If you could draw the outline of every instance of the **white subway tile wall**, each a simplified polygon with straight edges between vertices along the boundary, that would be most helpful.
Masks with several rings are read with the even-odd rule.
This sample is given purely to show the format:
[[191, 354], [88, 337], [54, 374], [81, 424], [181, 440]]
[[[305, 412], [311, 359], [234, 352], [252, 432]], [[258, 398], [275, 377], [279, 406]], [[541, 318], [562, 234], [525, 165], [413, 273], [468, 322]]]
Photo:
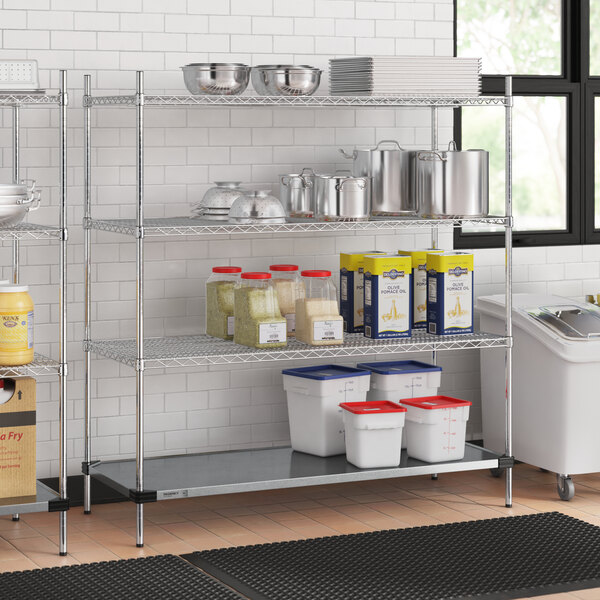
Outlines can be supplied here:
[[[132, 93], [137, 69], [145, 70], [147, 91], [185, 93], [180, 66], [189, 62], [310, 63], [325, 69], [331, 56], [371, 54], [448, 55], [452, 54], [452, 1], [321, 0], [0, 0], [0, 58], [38, 59], [42, 87], [56, 88], [58, 68], [69, 69], [69, 285], [68, 289], [70, 378], [68, 383], [69, 473], [78, 474], [83, 456], [83, 180], [82, 75], [91, 74], [94, 94]], [[429, 144], [429, 111], [421, 109], [333, 110], [177, 108], [146, 110], [146, 213], [148, 217], [184, 215], [214, 180], [240, 180], [254, 188], [278, 189], [278, 175], [309, 165], [324, 171], [348, 167], [336, 150], [392, 137], [410, 149]], [[146, 373], [146, 452], [153, 455], [286, 444], [289, 434], [281, 371], [292, 364], [220, 367]], [[323, 267], [338, 272], [338, 252], [362, 248], [386, 250], [429, 244], [429, 232], [361, 234], [214, 237], [146, 241], [146, 331], [149, 336], [203, 332], [204, 284], [214, 264], [238, 264], [245, 269], [264, 269], [272, 262], [296, 262], [304, 268]], [[93, 203], [95, 217], [134, 217], [135, 184], [135, 113], [127, 108], [95, 108], [92, 114]], [[132, 239], [105, 233], [93, 233], [93, 335], [101, 339], [135, 335], [135, 249]], [[135, 372], [113, 362], [93, 359], [93, 457], [117, 458], [134, 456]], [[599, 247], [516, 250], [515, 291], [545, 291], [575, 296], [600, 290]], [[35, 178], [43, 190], [44, 203], [34, 221], [53, 224], [57, 218], [58, 187], [57, 111], [43, 108], [22, 109], [22, 177]], [[36, 348], [57, 355], [57, 249], [42, 243], [23, 243], [21, 281], [31, 285], [36, 308]], [[480, 437], [479, 358], [477, 351], [439, 356], [444, 372], [442, 390], [474, 401], [469, 428], [470, 438]], [[38, 477], [57, 475], [57, 383], [38, 382]], [[503, 291], [503, 250], [483, 250], [476, 253], [477, 293], [495, 293]], [[1, 181], [12, 178], [11, 112], [0, 111]], [[440, 111], [440, 142], [447, 142], [452, 136], [452, 114]], [[2, 277], [10, 275], [10, 247], [0, 248]], [[440, 245], [451, 248], [452, 234], [443, 231]], [[327, 76], [324, 72], [322, 90], [327, 91]]]

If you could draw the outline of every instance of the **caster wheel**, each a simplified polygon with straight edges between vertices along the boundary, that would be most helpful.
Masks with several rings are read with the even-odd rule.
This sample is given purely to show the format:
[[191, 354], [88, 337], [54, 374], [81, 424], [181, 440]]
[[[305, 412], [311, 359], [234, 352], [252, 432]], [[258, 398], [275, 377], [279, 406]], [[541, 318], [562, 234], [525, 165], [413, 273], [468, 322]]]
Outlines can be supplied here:
[[491, 477], [500, 478], [503, 472], [503, 469], [497, 468], [491, 468], [490, 470], [490, 474], [493, 476]]
[[561, 500], [566, 501], [571, 500], [574, 496], [575, 491], [574, 484], [571, 477], [557, 474], [557, 492]]

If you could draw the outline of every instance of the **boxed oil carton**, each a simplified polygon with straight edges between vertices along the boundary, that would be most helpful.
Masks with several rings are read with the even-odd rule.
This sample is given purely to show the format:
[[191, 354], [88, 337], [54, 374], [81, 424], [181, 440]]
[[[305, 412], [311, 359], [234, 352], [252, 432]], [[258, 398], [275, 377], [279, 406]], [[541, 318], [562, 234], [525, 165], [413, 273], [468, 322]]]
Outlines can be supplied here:
[[36, 495], [36, 383], [34, 378], [0, 379], [0, 498], [31, 496]]
[[420, 249], [418, 250], [399, 250], [397, 254], [410, 256], [412, 260], [413, 290], [413, 328], [418, 329], [427, 329], [427, 263], [426, 258], [428, 253], [439, 253], [443, 252], [442, 250], [430, 249]]
[[472, 254], [459, 252], [444, 252], [437, 254], [427, 254], [427, 287], [428, 291], [427, 310], [428, 332], [433, 334], [446, 335], [473, 332], [473, 287], [474, 263]]
[[364, 251], [362, 252], [340, 253], [340, 313], [344, 321], [344, 331], [348, 333], [364, 332], [364, 257], [368, 254], [380, 254], [376, 251]]
[[410, 337], [413, 318], [412, 313], [412, 261], [410, 256], [388, 255], [366, 255], [364, 261], [364, 297], [365, 326], [364, 336], [371, 338], [395, 338]]

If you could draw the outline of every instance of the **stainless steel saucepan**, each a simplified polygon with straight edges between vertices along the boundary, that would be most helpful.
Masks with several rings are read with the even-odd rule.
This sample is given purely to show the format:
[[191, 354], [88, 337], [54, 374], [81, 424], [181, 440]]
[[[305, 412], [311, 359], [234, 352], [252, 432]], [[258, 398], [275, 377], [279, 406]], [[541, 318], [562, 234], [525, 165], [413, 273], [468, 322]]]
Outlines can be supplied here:
[[293, 218], [310, 218], [314, 217], [315, 205], [315, 191], [316, 175], [312, 168], [304, 168], [300, 173], [280, 175], [280, 199], [288, 215]]
[[371, 211], [371, 183], [369, 177], [356, 177], [338, 174], [334, 175], [318, 175], [316, 179], [316, 203], [317, 219], [327, 221], [362, 221], [368, 219]]

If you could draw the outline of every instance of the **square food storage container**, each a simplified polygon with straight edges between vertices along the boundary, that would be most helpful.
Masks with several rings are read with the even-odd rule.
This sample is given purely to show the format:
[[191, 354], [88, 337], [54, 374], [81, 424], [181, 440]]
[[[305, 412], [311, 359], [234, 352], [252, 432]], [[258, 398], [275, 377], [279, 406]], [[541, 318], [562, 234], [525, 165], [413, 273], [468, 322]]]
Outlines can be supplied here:
[[370, 383], [370, 371], [337, 365], [322, 365], [283, 370], [283, 382], [287, 397], [290, 428], [291, 445], [294, 450], [325, 457], [345, 453], [345, 448], [342, 410], [339, 405], [343, 402], [365, 402]]
[[406, 425], [407, 452], [409, 456], [426, 462], [438, 462], [460, 460], [464, 457], [466, 429], [471, 402], [446, 396], [434, 396], [404, 400], [399, 403], [407, 408]]
[[399, 466], [401, 457], [401, 448], [402, 430], [404, 425], [407, 409], [395, 403], [385, 401], [376, 402], [342, 403], [344, 425], [345, 429], [345, 441], [347, 461], [359, 468], [379, 468]]

